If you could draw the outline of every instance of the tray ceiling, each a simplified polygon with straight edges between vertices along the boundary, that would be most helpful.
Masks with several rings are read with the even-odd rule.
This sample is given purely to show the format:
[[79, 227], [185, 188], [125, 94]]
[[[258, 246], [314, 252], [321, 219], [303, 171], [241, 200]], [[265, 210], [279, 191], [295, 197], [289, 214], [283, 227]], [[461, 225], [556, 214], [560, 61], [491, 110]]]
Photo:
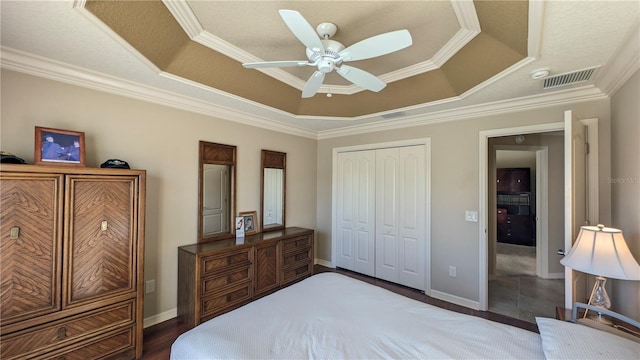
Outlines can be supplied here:
[[[413, 125], [433, 121], [448, 121], [484, 113], [501, 112], [605, 97], [638, 68], [640, 3], [636, 1], [320, 1], [90, 1], [1, 1], [2, 67], [164, 104], [261, 127], [308, 136], [319, 137]], [[314, 97], [302, 100], [301, 90], [314, 68], [247, 69], [240, 66], [244, 61], [305, 60], [304, 47], [284, 24], [278, 13], [279, 9], [298, 10], [313, 27], [327, 21], [335, 23], [339, 29], [333, 39], [348, 45], [377, 34], [407, 28], [414, 39], [411, 47], [378, 58], [349, 63], [382, 78], [389, 85], [377, 94], [361, 89], [332, 74]], [[539, 69], [548, 69], [551, 76], [587, 69], [595, 69], [587, 80], [545, 90], [542, 79], [532, 80], [529, 73]]]

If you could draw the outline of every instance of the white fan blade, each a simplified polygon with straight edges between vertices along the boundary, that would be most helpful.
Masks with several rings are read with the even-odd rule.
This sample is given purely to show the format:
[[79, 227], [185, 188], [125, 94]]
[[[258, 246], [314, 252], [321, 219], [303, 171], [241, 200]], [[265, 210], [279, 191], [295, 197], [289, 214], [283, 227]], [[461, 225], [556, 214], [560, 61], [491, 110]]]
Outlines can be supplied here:
[[310, 77], [305, 86], [302, 93], [302, 98], [308, 98], [314, 96], [319, 89], [323, 82], [326, 74], [320, 71], [315, 71], [313, 75]]
[[269, 62], [264, 62], [242, 63], [243, 67], [248, 68], [257, 68], [278, 67], [295, 67], [299, 66], [314, 65], [306, 61], [267, 61]]
[[374, 92], [378, 92], [383, 89], [387, 85], [383, 81], [378, 78], [370, 73], [360, 69], [346, 65], [342, 65], [337, 71], [337, 73], [346, 79], [359, 86]]
[[308, 48], [314, 52], [324, 53], [324, 47], [319, 37], [313, 28], [299, 12], [292, 10], [279, 10], [280, 15], [285, 23], [296, 37]]
[[400, 50], [412, 45], [412, 38], [409, 32], [405, 29], [386, 33], [378, 35], [365, 39], [346, 48], [339, 53], [343, 60], [344, 61], [354, 61], [367, 59], [384, 55]]

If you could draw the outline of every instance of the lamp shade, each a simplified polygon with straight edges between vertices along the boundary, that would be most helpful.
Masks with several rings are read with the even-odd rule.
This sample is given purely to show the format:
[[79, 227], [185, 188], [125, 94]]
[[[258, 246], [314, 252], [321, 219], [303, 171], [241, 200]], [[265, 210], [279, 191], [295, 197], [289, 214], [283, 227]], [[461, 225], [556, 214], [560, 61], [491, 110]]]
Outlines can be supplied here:
[[621, 230], [612, 228], [607, 228], [602, 225], [596, 226], [582, 226], [575, 242], [569, 253], [560, 262], [565, 266], [582, 272], [604, 277], [627, 280], [640, 280], [640, 266], [634, 258], [629, 249], [625, 241]]

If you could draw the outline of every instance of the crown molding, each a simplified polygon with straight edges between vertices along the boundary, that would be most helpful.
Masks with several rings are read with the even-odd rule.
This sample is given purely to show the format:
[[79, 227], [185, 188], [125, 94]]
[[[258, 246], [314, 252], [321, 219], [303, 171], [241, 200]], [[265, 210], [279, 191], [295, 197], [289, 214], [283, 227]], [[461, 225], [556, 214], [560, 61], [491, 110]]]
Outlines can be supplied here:
[[599, 77], [596, 81], [597, 85], [609, 96], [615, 93], [634, 73], [640, 69], [640, 24], [631, 33], [628, 39], [620, 48], [614, 56], [612, 56], [612, 61], [604, 66], [600, 71]]
[[85, 8], [86, 0], [71, 0], [70, 6], [89, 21], [98, 29], [102, 31], [116, 43], [125, 49], [129, 53], [136, 57], [137, 60], [144, 64], [150, 69], [156, 73], [162, 71], [156, 65], [144, 56], [135, 48], [116, 33], [109, 27], [92, 13]]
[[374, 122], [362, 125], [356, 125], [333, 130], [318, 131], [318, 140], [355, 135], [360, 135], [364, 133], [393, 130], [439, 123], [491, 116], [563, 105], [567, 105], [582, 102], [599, 100], [608, 98], [602, 91], [594, 86], [587, 86], [540, 95], [531, 96], [476, 105], [410, 116], [403, 118]]
[[542, 43], [542, 35], [544, 15], [544, 0], [529, 0], [528, 30], [528, 56], [531, 57], [536, 58], [540, 57], [540, 51]]
[[200, 34], [204, 32], [204, 29], [186, 1], [181, 1], [161, 0], [186, 33], [191, 39], [197, 38]]
[[[2, 68], [56, 81], [113, 94], [205, 115], [242, 124], [302, 137], [316, 139], [316, 133], [312, 131], [301, 129], [266, 118], [240, 111], [236, 109], [204, 101], [172, 92], [163, 90], [82, 68], [8, 48], [0, 47], [0, 64]], [[231, 95], [220, 91], [209, 89], [209, 91], [231, 98]]]
[[[314, 131], [298, 128], [270, 118], [240, 111], [234, 108], [208, 102], [107, 75], [5, 47], [0, 47], [0, 64], [2, 68], [104, 92], [214, 117], [247, 125], [297, 136], [319, 140], [365, 133], [398, 129], [437, 123], [489, 116], [603, 99], [609, 98], [599, 89], [593, 85], [558, 91], [551, 93], [458, 108], [372, 122], [362, 125], [355, 125], [333, 130]], [[301, 117], [282, 112], [276, 112], [281, 116], [287, 116], [293, 119], [312, 120], [360, 120], [372, 118], [382, 114], [376, 114], [355, 118], [337, 118]], [[208, 90], [222, 96], [233, 98], [231, 94], [208, 88]], [[457, 101], [461, 97], [454, 97], [438, 103]], [[274, 113], [274, 109], [262, 105], [262, 109], [268, 110]], [[173, 75], [161, 73], [162, 75], [172, 79]], [[234, 97], [238, 100], [247, 102], [246, 99]]]
[[[447, 61], [472, 40], [481, 31], [479, 22], [473, 1], [469, 0], [451, 1], [452, 8], [459, 22], [460, 28], [452, 37], [431, 59], [400, 69], [377, 76], [386, 83], [390, 83], [440, 68]], [[185, 0], [161, 0], [189, 37], [196, 42], [233, 59], [241, 63], [266, 61], [206, 31], [191, 8]], [[260, 68], [255, 69], [302, 92], [308, 80], [299, 78], [280, 68]], [[351, 95], [366, 90], [356, 85], [334, 85], [322, 84], [317, 93], [326, 93]]]

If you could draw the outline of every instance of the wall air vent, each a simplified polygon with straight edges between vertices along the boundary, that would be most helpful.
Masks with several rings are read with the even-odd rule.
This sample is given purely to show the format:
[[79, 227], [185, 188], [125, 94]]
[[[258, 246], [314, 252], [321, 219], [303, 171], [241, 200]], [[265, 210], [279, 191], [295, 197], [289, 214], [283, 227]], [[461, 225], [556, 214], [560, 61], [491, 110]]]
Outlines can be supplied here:
[[545, 78], [544, 81], [543, 88], [547, 89], [559, 87], [566, 86], [588, 81], [590, 80], [595, 71], [599, 67], [595, 67], [562, 74], [561, 74]]

